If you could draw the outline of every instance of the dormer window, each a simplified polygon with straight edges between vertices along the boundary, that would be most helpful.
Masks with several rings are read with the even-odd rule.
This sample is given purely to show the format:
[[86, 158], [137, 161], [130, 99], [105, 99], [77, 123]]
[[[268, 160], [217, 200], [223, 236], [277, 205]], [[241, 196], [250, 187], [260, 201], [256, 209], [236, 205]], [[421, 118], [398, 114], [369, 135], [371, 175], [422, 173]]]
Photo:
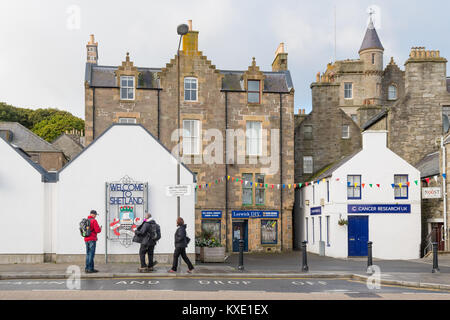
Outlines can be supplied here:
[[247, 83], [248, 99], [248, 103], [257, 104], [261, 103], [260, 102], [260, 80], [248, 80]]
[[394, 85], [390, 85], [388, 89], [388, 100], [397, 100], [397, 87]]
[[120, 79], [120, 99], [123, 100], [134, 100], [135, 84], [135, 80], [134, 76], [121, 76]]

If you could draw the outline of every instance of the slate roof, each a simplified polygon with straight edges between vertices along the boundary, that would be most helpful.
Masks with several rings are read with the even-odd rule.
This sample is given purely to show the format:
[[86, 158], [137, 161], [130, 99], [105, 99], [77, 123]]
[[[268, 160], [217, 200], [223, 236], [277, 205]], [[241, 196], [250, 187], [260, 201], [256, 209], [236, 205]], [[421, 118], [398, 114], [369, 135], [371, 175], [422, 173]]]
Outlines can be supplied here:
[[382, 45], [372, 21], [370, 21], [369, 25], [362, 43], [361, 47], [359, 51], [360, 52], [367, 49], [380, 49], [384, 50], [383, 46]]
[[11, 143], [17, 146], [27, 152], [61, 152], [49, 143], [26, 128], [20, 124], [16, 122], [0, 122], [0, 130], [8, 130], [12, 132], [13, 136]]
[[[100, 66], [89, 63], [86, 63], [85, 79], [91, 87], [108, 88], [118, 88], [118, 84], [115, 73], [118, 67], [110, 66]], [[277, 72], [262, 72], [265, 76], [263, 92], [288, 93], [293, 87], [292, 79], [289, 71], [281, 71]], [[224, 76], [222, 82], [222, 91], [244, 91], [243, 75], [245, 71], [238, 71], [220, 70], [220, 73]], [[137, 88], [146, 89], [161, 89], [160, 85], [160, 81], [157, 74], [162, 69], [154, 68], [142, 68], [138, 67], [138, 71], [142, 73], [142, 77], [138, 82]]]
[[363, 150], [361, 149], [360, 149], [348, 156], [346, 156], [335, 162], [325, 171], [316, 176], [315, 175], [313, 179], [311, 179], [312, 181], [319, 180], [332, 176], [333, 172], [335, 171], [355, 156], [360, 152]]
[[439, 152], [435, 152], [425, 156], [424, 158], [417, 163], [415, 167], [419, 170], [421, 174], [421, 178], [431, 177], [432, 176], [439, 175], [440, 173], [440, 165], [439, 167], [440, 156]]
[[[115, 73], [118, 67], [110, 66], [101, 66], [95, 65], [91, 63], [86, 63], [85, 79], [91, 87], [101, 87], [105, 88], [118, 87], [118, 84]], [[159, 89], [160, 85], [157, 73], [162, 71], [161, 69], [153, 68], [143, 68], [137, 67], [138, 71], [142, 74], [142, 78], [138, 79], [137, 88], [146, 89]]]

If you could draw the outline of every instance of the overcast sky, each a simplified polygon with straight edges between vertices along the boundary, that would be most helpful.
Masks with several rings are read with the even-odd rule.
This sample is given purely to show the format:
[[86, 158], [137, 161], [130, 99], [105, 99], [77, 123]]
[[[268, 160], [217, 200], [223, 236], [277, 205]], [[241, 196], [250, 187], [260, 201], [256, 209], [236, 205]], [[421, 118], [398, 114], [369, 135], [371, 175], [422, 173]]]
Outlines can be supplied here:
[[177, 25], [193, 19], [193, 29], [199, 31], [199, 48], [218, 69], [231, 70], [246, 70], [254, 56], [262, 71], [270, 71], [276, 48], [280, 42], [284, 42], [288, 53], [288, 65], [295, 87], [295, 107], [311, 110], [310, 85], [318, 71], [324, 71], [328, 62], [334, 61], [334, 16], [336, 10], [337, 42], [337, 59], [356, 59], [363, 39], [368, 20], [368, 8], [374, 5], [378, 7], [375, 17], [378, 33], [385, 50], [385, 65], [392, 55], [402, 69], [412, 46], [424, 46], [428, 49], [440, 50], [443, 57], [450, 58], [450, 43], [447, 38], [450, 28], [450, 2], [433, 0], [381, 1], [349, 0], [320, 0], [316, 1], [286, 0], [273, 1], [257, 0], [247, 0], [131, 1], [94, 0], [88, 1], [71, 0], [38, 1], [0, 0], [0, 101], [19, 107], [51, 107], [69, 111], [84, 119], [84, 76], [86, 56], [86, 45], [90, 34], [94, 33], [99, 45], [99, 65], [121, 65], [127, 51], [137, 67], [164, 67], [176, 53], [178, 44]]

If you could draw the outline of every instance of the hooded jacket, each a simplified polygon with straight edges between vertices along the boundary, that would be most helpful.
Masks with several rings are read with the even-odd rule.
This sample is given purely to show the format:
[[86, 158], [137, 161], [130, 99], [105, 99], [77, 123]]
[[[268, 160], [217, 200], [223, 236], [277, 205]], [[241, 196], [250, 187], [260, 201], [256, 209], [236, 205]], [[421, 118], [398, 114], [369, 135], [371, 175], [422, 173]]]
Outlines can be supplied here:
[[159, 239], [161, 236], [160, 230], [160, 226], [152, 219], [152, 220], [144, 222], [142, 225], [142, 227], [138, 227], [138, 228], [135, 232], [138, 236], [142, 238], [142, 240], [141, 244], [147, 246], [155, 246], [157, 242], [157, 239], [156, 241], [147, 237], [147, 234], [149, 234], [154, 226], [156, 226], [157, 238]]

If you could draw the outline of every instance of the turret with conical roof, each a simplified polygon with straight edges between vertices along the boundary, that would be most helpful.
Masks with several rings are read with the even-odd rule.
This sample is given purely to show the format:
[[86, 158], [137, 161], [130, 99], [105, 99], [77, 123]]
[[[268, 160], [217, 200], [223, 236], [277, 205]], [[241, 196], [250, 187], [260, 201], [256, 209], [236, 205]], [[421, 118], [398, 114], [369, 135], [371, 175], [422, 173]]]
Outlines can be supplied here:
[[370, 21], [359, 52], [360, 58], [364, 63], [365, 67], [365, 71], [383, 71], [383, 57], [384, 49], [379, 38], [376, 30], [371, 15]]

